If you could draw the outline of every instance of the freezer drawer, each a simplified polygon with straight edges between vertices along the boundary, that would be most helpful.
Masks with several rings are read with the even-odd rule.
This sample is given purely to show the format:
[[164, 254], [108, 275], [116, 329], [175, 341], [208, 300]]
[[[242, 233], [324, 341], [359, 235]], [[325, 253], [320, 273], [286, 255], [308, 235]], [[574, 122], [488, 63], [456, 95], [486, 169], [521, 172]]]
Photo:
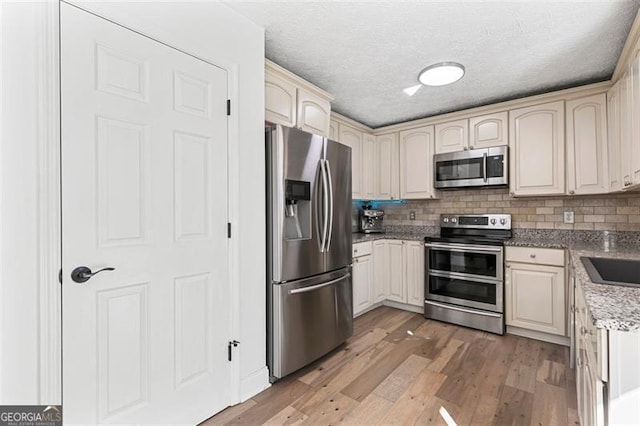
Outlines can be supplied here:
[[351, 268], [349, 267], [328, 274], [288, 283], [272, 285], [273, 316], [272, 320], [270, 369], [272, 378], [282, 378], [324, 355], [342, 343], [353, 334], [352, 285]]

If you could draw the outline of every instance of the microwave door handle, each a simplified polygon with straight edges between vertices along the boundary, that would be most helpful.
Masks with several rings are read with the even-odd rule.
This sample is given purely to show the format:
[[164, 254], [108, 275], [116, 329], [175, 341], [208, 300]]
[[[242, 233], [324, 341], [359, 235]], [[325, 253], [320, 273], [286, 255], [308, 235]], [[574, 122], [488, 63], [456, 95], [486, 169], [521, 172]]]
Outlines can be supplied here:
[[332, 176], [330, 164], [328, 160], [324, 160], [325, 164], [325, 173], [327, 177], [328, 187], [328, 199], [329, 203], [328, 212], [328, 230], [325, 248], [326, 253], [330, 250], [331, 243], [333, 230], [334, 203], [334, 195], [331, 176]]
[[488, 180], [487, 171], [487, 154], [486, 151], [483, 155], [483, 177], [485, 184]]

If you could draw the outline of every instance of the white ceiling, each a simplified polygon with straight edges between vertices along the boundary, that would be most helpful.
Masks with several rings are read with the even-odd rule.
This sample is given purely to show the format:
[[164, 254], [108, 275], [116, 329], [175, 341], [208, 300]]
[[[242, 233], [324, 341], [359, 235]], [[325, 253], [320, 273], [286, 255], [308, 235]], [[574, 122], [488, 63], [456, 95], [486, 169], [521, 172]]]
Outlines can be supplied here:
[[[266, 29], [266, 57], [334, 95], [333, 110], [375, 128], [389, 124], [572, 86], [610, 79], [639, 6], [640, 0], [550, 1], [502, 1], [498, 2], [476, 1], [447, 1], [376, 2], [330, 1], [318, 2], [298, 1], [226, 2], [234, 9]], [[401, 90], [416, 84], [419, 71], [430, 64], [442, 61], [454, 61], [465, 65], [466, 75], [459, 82], [443, 87], [422, 87], [415, 96], [409, 97]]]

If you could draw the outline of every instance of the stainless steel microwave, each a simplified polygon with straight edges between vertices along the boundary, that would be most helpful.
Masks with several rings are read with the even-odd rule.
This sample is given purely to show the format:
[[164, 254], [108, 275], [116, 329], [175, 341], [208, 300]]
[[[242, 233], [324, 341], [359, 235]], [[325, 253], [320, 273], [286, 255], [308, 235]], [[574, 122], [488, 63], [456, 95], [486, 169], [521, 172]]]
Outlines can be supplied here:
[[503, 186], [508, 185], [508, 148], [506, 145], [488, 148], [474, 149], [458, 152], [438, 154], [434, 155], [434, 187], [438, 189], [448, 189], [470, 187]]

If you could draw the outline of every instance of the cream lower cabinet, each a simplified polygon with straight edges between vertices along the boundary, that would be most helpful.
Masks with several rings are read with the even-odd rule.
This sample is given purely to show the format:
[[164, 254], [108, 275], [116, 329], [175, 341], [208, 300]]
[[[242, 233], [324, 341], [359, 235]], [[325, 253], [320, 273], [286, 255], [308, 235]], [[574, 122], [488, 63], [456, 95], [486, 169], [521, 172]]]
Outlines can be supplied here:
[[373, 303], [379, 303], [388, 298], [390, 277], [389, 260], [389, 246], [385, 240], [378, 240], [373, 242]]
[[558, 101], [509, 111], [510, 185], [510, 194], [514, 196], [561, 195], [565, 193], [565, 114], [564, 101]]
[[424, 262], [424, 246], [422, 242], [416, 241], [407, 241], [405, 245], [406, 274], [407, 304], [422, 307], [424, 306], [424, 283], [425, 279]]
[[355, 244], [353, 248], [352, 287], [353, 289], [353, 315], [356, 316], [364, 311], [372, 305], [373, 281], [373, 265], [372, 242]]
[[565, 304], [566, 284], [564, 262], [564, 254], [562, 250], [542, 249], [534, 249], [515, 247], [506, 247], [505, 288], [506, 325], [556, 335], [566, 336], [566, 311]]
[[387, 299], [398, 302], [406, 303], [406, 296], [407, 294], [405, 282], [405, 249], [404, 251], [405, 242], [400, 240], [387, 240], [388, 250], [388, 265], [390, 278], [388, 295]]

